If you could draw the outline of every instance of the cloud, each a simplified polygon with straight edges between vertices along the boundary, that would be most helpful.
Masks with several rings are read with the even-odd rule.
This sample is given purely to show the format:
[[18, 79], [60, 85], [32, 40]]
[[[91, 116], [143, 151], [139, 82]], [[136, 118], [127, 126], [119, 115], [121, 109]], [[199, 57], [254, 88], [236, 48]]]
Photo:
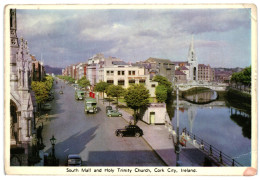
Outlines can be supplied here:
[[[166, 10], [162, 9], [151, 9], [147, 10], [129, 9], [124, 10], [114, 9], [109, 10], [105, 9], [95, 10], [91, 9], [81, 10], [21, 10], [17, 9], [17, 15], [18, 35], [23, 37], [28, 41], [31, 53], [38, 56], [42, 53], [49, 65], [64, 66], [77, 62], [84, 61], [94, 54], [101, 52], [105, 53], [105, 56], [115, 56], [130, 61], [144, 60], [151, 56], [176, 60], [186, 60], [189, 46], [191, 39], [191, 35], [195, 34], [195, 46], [203, 61], [208, 62], [218, 62], [217, 57], [210, 56], [205, 52], [210, 51], [220, 52], [221, 57], [230, 57], [229, 61], [233, 62], [232, 54], [238, 54], [239, 49], [250, 45], [250, 11], [246, 9], [171, 9]], [[219, 51], [220, 48], [230, 49], [231, 52]], [[235, 39], [243, 34], [245, 38], [238, 40]], [[250, 52], [244, 51], [245, 56], [250, 56]], [[241, 65], [246, 63], [248, 58], [245, 59]], [[239, 46], [239, 48], [232, 48], [232, 46]]]

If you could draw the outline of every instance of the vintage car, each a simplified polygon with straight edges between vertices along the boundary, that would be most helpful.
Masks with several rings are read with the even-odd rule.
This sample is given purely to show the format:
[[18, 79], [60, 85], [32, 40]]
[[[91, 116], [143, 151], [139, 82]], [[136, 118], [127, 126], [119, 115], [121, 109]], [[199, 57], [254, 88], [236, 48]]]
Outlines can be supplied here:
[[107, 116], [112, 117], [121, 117], [122, 115], [122, 113], [116, 110], [108, 110], [107, 112]]
[[112, 110], [112, 106], [106, 106], [106, 112], [107, 114], [108, 110]]
[[76, 90], [75, 93], [75, 99], [78, 100], [83, 100], [84, 98], [84, 93], [85, 95], [84, 91], [78, 90]]
[[115, 135], [118, 136], [122, 137], [125, 136], [132, 136], [139, 137], [143, 135], [143, 133], [142, 129], [141, 129], [136, 125], [128, 125], [127, 127], [126, 125], [124, 129], [118, 129], [115, 131]]
[[77, 154], [69, 154], [67, 158], [67, 165], [70, 166], [81, 166], [82, 165], [82, 161], [81, 157]]

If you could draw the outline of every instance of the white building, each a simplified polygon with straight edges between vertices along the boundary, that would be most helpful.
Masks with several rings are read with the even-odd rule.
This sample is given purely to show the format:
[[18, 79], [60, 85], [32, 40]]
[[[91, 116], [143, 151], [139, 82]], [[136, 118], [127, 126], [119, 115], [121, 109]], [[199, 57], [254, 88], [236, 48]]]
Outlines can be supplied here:
[[158, 84], [159, 83], [150, 80], [149, 78], [150, 76], [145, 74], [145, 70], [144, 67], [134, 66], [129, 65], [123, 62], [119, 62], [121, 63], [114, 63], [114, 65], [110, 66], [105, 66], [99, 69], [99, 81], [103, 81], [109, 83], [109, 84], [120, 85], [124, 87], [124, 88], [128, 88], [131, 84], [142, 84], [149, 90], [150, 94], [151, 97], [155, 97], [155, 88]]
[[144, 117], [143, 115], [142, 120], [148, 124], [153, 124], [151, 125], [160, 124], [165, 124], [165, 123], [169, 124], [171, 121], [167, 112], [166, 108], [166, 104], [164, 103], [151, 103], [144, 114]]

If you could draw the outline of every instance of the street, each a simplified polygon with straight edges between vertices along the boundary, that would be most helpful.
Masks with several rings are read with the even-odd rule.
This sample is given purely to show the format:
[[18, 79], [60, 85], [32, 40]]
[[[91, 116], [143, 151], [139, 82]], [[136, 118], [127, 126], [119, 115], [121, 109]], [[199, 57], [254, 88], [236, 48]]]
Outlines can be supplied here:
[[[105, 113], [105, 109], [102, 104], [102, 99], [98, 104], [98, 114], [86, 114], [84, 111], [84, 102], [75, 100], [74, 95], [75, 90], [72, 86], [66, 85], [63, 81], [59, 80], [57, 85], [54, 80], [54, 87], [53, 87], [55, 98], [51, 103], [52, 105], [52, 110], [48, 114], [48, 118], [44, 124], [43, 132], [42, 133], [44, 146], [46, 145], [44, 151], [50, 153], [52, 149], [52, 147], [49, 139], [53, 136], [57, 139], [55, 147], [55, 154], [59, 161], [60, 166], [66, 165], [67, 154], [79, 154], [82, 158], [83, 166], [161, 166], [164, 164], [142, 138], [130, 137], [123, 137], [123, 138], [115, 136], [115, 129], [122, 128], [127, 125], [126, 121], [120, 117], [107, 117]], [[59, 89], [63, 90], [64, 94], [59, 94]]]

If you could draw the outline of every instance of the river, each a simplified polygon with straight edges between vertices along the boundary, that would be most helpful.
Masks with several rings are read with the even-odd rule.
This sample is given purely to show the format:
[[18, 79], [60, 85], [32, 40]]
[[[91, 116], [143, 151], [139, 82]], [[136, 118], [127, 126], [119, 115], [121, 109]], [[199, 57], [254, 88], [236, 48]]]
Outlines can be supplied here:
[[[232, 107], [226, 105], [225, 101], [214, 101], [209, 104], [205, 104], [201, 105], [197, 104], [191, 104], [184, 100], [180, 100], [179, 119], [180, 131], [185, 128], [190, 132], [200, 138], [205, 142], [210, 144], [224, 153], [233, 158], [240, 163], [245, 166], [251, 166], [251, 116], [247, 114]], [[176, 109], [172, 121], [175, 128], [176, 126]], [[206, 95], [204, 90], [203, 94], [206, 97], [212, 96], [212, 91], [207, 92], [210, 94]], [[199, 99], [201, 99], [201, 93], [199, 93]]]

